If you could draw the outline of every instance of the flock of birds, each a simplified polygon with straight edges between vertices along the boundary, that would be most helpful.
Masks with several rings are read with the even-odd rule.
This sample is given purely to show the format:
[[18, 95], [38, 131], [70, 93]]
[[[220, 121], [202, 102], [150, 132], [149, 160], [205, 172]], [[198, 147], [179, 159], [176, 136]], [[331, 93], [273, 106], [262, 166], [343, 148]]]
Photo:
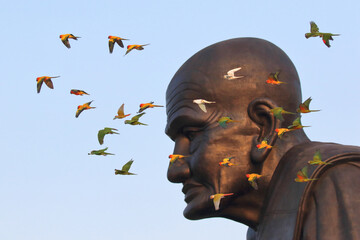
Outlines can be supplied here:
[[[321, 110], [310, 110], [310, 102], [312, 101], [311, 96], [302, 103], [299, 106], [296, 110], [297, 113], [288, 111], [281, 107], [274, 108], [269, 111], [273, 116], [281, 121], [284, 121], [283, 114], [303, 114], [320, 111]], [[328, 47], [330, 47], [329, 41], [333, 40], [332, 36], [338, 36], [341, 34], [336, 34], [319, 32], [319, 28], [312, 20], [310, 23], [310, 33], [305, 34], [305, 38], [318, 37], [322, 38], [323, 43]], [[291, 125], [286, 128], [277, 128], [275, 131], [280, 139], [287, 133], [310, 126], [303, 126], [301, 123], [301, 115], [293, 121]], [[307, 182], [317, 180], [308, 176], [308, 166], [305, 166], [297, 172], [297, 175], [294, 181], [299, 182]], [[274, 85], [286, 84], [286, 82], [279, 80], [280, 70], [274, 73], [270, 73], [265, 81], [267, 84]], [[220, 210], [220, 202], [224, 197], [233, 195], [235, 193], [218, 193], [210, 196], [216, 210]], [[256, 173], [247, 173], [246, 177], [250, 185], [256, 190], [258, 190], [258, 185], [257, 180], [263, 176]], [[307, 161], [309, 165], [315, 165], [332, 164], [322, 161], [320, 150], [317, 150], [314, 155], [312, 160]], [[224, 79], [231, 80], [240, 79], [246, 76], [236, 76], [236, 72], [241, 71], [241, 66], [228, 71], [224, 76]], [[206, 104], [215, 104], [216, 102], [203, 99], [194, 99], [193, 103], [197, 104], [202, 111], [206, 113], [207, 111]], [[219, 118], [218, 122], [219, 126], [226, 129], [228, 124], [234, 122], [241, 122], [233, 119], [231, 117], [226, 116]], [[220, 166], [229, 167], [237, 165], [231, 161], [236, 157], [225, 157], [219, 164]], [[272, 149], [274, 146], [269, 145], [265, 137], [256, 147], [259, 149]], [[170, 161], [170, 167], [176, 160], [189, 157], [179, 154], [169, 155]]]
[[[320, 37], [326, 46], [330, 47], [329, 41], [333, 40], [332, 36], [339, 36], [339, 34], [326, 33], [320, 32], [318, 27], [312, 20], [310, 23], [310, 33], [305, 34], [305, 38], [316, 37]], [[164, 107], [160, 105], [154, 105], [154, 102], [140, 104], [140, 108], [136, 115], [129, 120], [124, 121], [125, 124], [136, 125], [148, 125], [138, 121], [145, 113], [143, 111], [149, 108]], [[300, 117], [294, 120], [292, 124], [286, 128], [275, 129], [280, 139], [285, 133], [306, 127], [301, 124]], [[54, 88], [52, 80], [61, 76], [41, 76], [36, 79], [37, 83], [37, 92], [39, 93], [44, 82], [50, 89]], [[109, 49], [110, 55], [113, 51], [116, 43], [122, 48], [124, 48], [123, 41], [129, 39], [108, 35], [109, 43]], [[104, 141], [104, 137], [109, 134], [119, 134], [117, 129], [106, 127], [98, 132], [98, 140], [101, 146]], [[115, 175], [136, 175], [129, 171], [133, 162], [133, 158], [123, 165], [121, 170], [115, 169]], [[218, 193], [210, 196], [214, 204], [215, 210], [219, 210], [221, 199], [227, 196], [233, 195], [233, 193]], [[278, 85], [285, 83], [279, 80], [280, 70], [274, 73], [270, 73], [266, 81], [267, 84]], [[314, 180], [309, 178], [307, 172], [307, 165], [297, 173], [296, 182], [306, 182]], [[257, 181], [262, 175], [254, 173], [248, 173], [246, 176], [250, 185], [256, 190], [258, 189]], [[308, 98], [304, 103], [302, 103], [296, 111], [299, 113], [305, 113], [314, 112], [320, 110], [310, 110], [309, 105], [312, 98]], [[282, 121], [284, 120], [281, 114], [296, 114], [287, 111], [280, 107], [269, 110], [275, 117]], [[241, 67], [229, 70], [224, 76], [224, 79], [231, 80], [240, 79], [245, 76], [235, 76], [236, 72], [240, 71]], [[196, 99], [192, 102], [197, 104], [202, 111], [207, 113], [206, 104], [215, 104], [216, 102], [203, 99]], [[63, 44], [70, 49], [69, 39], [78, 40], [79, 36], [75, 36], [72, 34], [64, 34], [59, 36]], [[84, 110], [95, 109], [91, 106], [91, 101], [78, 106], [75, 115], [76, 119]], [[219, 126], [225, 129], [230, 122], [240, 122], [225, 116], [218, 120]], [[311, 165], [330, 164], [321, 161], [321, 155], [318, 150], [314, 155], [313, 160], [308, 162]], [[143, 50], [148, 44], [139, 45], [139, 44], [127, 45], [127, 50], [124, 56], [133, 50]], [[220, 166], [229, 167], [237, 165], [231, 162], [236, 157], [226, 157], [219, 164]], [[108, 148], [96, 150], [92, 150], [88, 155], [101, 155], [103, 156], [115, 154], [106, 152]], [[123, 119], [131, 114], [124, 114], [124, 104], [122, 104], [118, 110], [117, 114], [113, 119]], [[176, 160], [188, 157], [180, 154], [169, 154], [170, 162], [170, 167]], [[90, 95], [83, 90], [75, 89], [71, 89], [69, 94], [78, 95]], [[263, 139], [261, 143], [257, 145], [258, 149], [266, 148], [268, 149], [274, 147], [267, 144], [267, 139]]]
[[[143, 125], [147, 126], [148, 125], [139, 121], [140, 117], [146, 113], [144, 111], [149, 108], [160, 107], [164, 107], [160, 105], [154, 105], [152, 101], [148, 103], [140, 103], [140, 108], [136, 115], [129, 120], [125, 120], [123, 124], [136, 125]], [[50, 89], [54, 89], [52, 79], [60, 77], [61, 76], [55, 76], [53, 77], [47, 76], [36, 77], [37, 87], [37, 93], [39, 93], [44, 82]], [[98, 131], [98, 140], [101, 146], [104, 142], [104, 137], [109, 134], [119, 134], [117, 129], [113, 128], [106, 127]], [[114, 48], [116, 42], [121, 48], [125, 48], [124, 47], [122, 40], [130, 40], [115, 36], [108, 36], [109, 42], [109, 52], [112, 53]], [[122, 170], [115, 169], [115, 175], [136, 175], [136, 174], [129, 172], [131, 166], [133, 162], [133, 158], [123, 165]], [[71, 46], [68, 39], [78, 40], [79, 36], [75, 36], [72, 34], [64, 34], [59, 36], [63, 44], [70, 50]], [[76, 119], [85, 110], [94, 109], [95, 107], [90, 106], [93, 101], [91, 101], [78, 106], [75, 115]], [[109, 155], [115, 155], [115, 154], [106, 152], [108, 148], [96, 150], [92, 150], [88, 155], [100, 155], [104, 156]], [[119, 108], [116, 116], [112, 119], [122, 119], [127, 117], [132, 114], [124, 114], [124, 103]], [[135, 44], [133, 45], [128, 45], [125, 55], [134, 49], [139, 50], [143, 50], [143, 47], [150, 44], [139, 45]], [[76, 96], [91, 95], [83, 90], [75, 89], [71, 89], [69, 94], [78, 95]]]

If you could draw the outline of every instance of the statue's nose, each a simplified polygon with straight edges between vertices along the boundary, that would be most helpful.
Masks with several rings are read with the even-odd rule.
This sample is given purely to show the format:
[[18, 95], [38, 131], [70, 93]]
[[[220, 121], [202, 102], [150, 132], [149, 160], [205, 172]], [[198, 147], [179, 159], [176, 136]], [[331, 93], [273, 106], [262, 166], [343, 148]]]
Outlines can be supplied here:
[[175, 143], [174, 154], [179, 154], [190, 157], [177, 159], [172, 164], [171, 162], [168, 168], [167, 177], [169, 181], [175, 183], [179, 183], [183, 182], [189, 178], [190, 178], [191, 174], [190, 167], [189, 169], [188, 158], [192, 158], [189, 155], [189, 141], [186, 137], [176, 138]]

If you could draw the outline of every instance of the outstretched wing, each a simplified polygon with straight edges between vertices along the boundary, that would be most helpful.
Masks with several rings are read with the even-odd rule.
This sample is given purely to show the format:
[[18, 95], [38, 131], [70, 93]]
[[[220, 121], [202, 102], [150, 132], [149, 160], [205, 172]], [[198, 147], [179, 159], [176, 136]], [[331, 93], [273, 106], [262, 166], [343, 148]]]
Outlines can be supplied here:
[[42, 79], [38, 81], [37, 84], [37, 93], [40, 93], [41, 88], [43, 83], [43, 79]]
[[68, 48], [72, 48], [71, 47], [67, 38], [66, 39], [62, 39], [63, 44]]
[[124, 48], [124, 47], [123, 43], [121, 39], [119, 39], [116, 41], [118, 45], [122, 48]]
[[146, 112], [140, 114], [133, 116], [135, 117], [132, 117], [131, 121], [138, 121], [140, 117], [144, 115], [145, 113]]
[[241, 67], [237, 68], [236, 68], [228, 71], [227, 74], [228, 75], [233, 76], [231, 77], [235, 77], [235, 72], [241, 69]]
[[320, 150], [317, 150], [314, 155], [313, 157], [313, 161], [318, 162], [322, 161], [322, 159], [321, 155]]
[[112, 53], [113, 51], [115, 42], [111, 39], [109, 41], [109, 52]]
[[312, 100], [310, 96], [307, 100], [305, 100], [303, 104], [309, 109], [309, 105]]
[[253, 181], [249, 181], [250, 185], [256, 190], [258, 190], [258, 185], [255, 179]]
[[310, 28], [311, 33], [318, 33], [319, 32], [319, 28], [318, 27], [315, 23], [316, 22], [311, 21], [310, 23], [311, 29]]
[[333, 40], [330, 34], [323, 34], [322, 39], [324, 43], [327, 47], [330, 47], [330, 43], [329, 40]]
[[202, 103], [198, 104], [198, 105], [202, 111], [206, 113], [207, 111], [206, 107], [204, 103]]
[[45, 84], [51, 89], [53, 89], [53, 84], [51, 80], [52, 79], [48, 79], [44, 80]]
[[103, 130], [99, 130], [98, 133], [98, 140], [101, 146], [103, 143], [104, 137], [106, 133], [106, 131], [104, 128]]
[[130, 161], [128, 161], [124, 166], [123, 164], [122, 171], [124, 171], [128, 172], [133, 162], [132, 158]]
[[117, 112], [119, 116], [124, 116], [124, 104], [122, 104], [118, 110], [118, 112]]

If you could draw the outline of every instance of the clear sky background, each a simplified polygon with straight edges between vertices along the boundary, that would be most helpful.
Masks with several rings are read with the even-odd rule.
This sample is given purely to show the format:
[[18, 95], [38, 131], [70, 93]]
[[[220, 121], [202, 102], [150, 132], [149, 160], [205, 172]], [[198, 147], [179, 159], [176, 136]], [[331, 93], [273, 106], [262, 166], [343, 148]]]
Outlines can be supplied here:
[[[140, 103], [152, 101], [165, 106], [165, 91], [170, 80], [179, 67], [190, 57], [204, 47], [223, 40], [240, 37], [257, 37], [271, 41], [286, 52], [297, 68], [302, 84], [303, 99], [313, 97], [312, 108], [323, 111], [304, 116], [301, 122], [312, 127], [305, 130], [311, 140], [335, 142], [352, 145], [360, 145], [360, 110], [359, 106], [360, 84], [359, 72], [360, 54], [359, 46], [360, 4], [357, 0], [329, 1], [279, 1], [211, 1], [166, 0], [156, 1], [77, 1], [21, 0], [17, 1], [2, 1], [0, 11], [1, 44], [0, 49], [1, 150], [0, 171], [0, 240], [50, 240], [186, 239], [245, 239], [247, 226], [221, 218], [193, 221], [185, 219], [182, 214], [185, 204], [181, 185], [167, 182], [168, 155], [173, 152], [173, 143], [164, 133], [166, 122], [165, 108], [149, 109], [141, 120], [150, 126], [136, 126], [124, 125], [122, 120], [112, 120], [119, 106], [125, 102], [125, 111], [134, 115]], [[123, 44], [151, 44], [142, 51], [133, 51], [124, 57], [125, 50], [116, 45], [112, 55], [108, 50], [108, 34], [130, 39]], [[304, 34], [309, 31], [311, 19], [316, 22], [321, 31], [342, 34], [331, 42], [332, 48], [327, 48], [319, 38], [305, 39]], [[62, 76], [53, 80], [53, 91], [43, 84], [40, 95], [36, 93], [36, 76]], [[119, 168], [131, 158], [135, 159], [131, 170], [138, 176], [114, 176], [114, 169]], [[106, 135], [104, 145], [100, 146], [97, 140], [97, 131], [105, 127], [118, 128], [120, 135]], [[67, 49], [59, 39], [59, 34], [71, 33], [82, 38], [77, 41], [70, 40], [71, 49]], [[91, 100], [95, 109], [84, 111], [77, 120], [75, 116], [76, 107]], [[88, 156], [89, 151], [105, 147], [116, 156]], [[91, 96], [74, 96], [69, 93], [72, 88], [85, 90]]]

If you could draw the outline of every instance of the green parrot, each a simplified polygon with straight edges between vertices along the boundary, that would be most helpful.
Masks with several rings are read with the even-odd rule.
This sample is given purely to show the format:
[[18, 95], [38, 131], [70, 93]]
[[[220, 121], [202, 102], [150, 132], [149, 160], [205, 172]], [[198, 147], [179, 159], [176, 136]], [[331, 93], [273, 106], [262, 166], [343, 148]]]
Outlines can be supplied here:
[[300, 113], [302, 113], [317, 112], [321, 110], [309, 110], [309, 106], [312, 99], [311, 98], [310, 96], [309, 98], [299, 105], [299, 107], [296, 111]]
[[229, 117], [221, 117], [218, 121], [219, 125], [223, 128], [226, 128], [228, 123], [233, 122], [238, 122], [240, 121], [233, 120]]
[[114, 154], [105, 152], [108, 148], [107, 146], [106, 148], [98, 150], [94, 150], [87, 154], [90, 155], [104, 155], [102, 156], [111, 155], [116, 155]]
[[140, 117], [144, 115], [145, 113], [144, 111], [143, 113], [136, 115], [134, 117], [133, 116], [131, 120], [125, 120], [124, 122], [125, 124], [136, 125], [146, 125], [147, 127], [147, 124], [142, 123], [138, 121]]
[[320, 152], [320, 150], [317, 150], [314, 155], [313, 158], [313, 160], [307, 162], [311, 165], [325, 165], [323, 164], [328, 165], [332, 163], [323, 162], [322, 159]]
[[282, 121], [284, 121], [284, 119], [282, 115], [283, 114], [294, 114], [296, 113], [289, 112], [285, 110], [281, 107], [276, 107], [272, 109], [270, 109], [271, 114], [272, 112], [274, 116], [278, 119]]
[[308, 167], [306, 166], [304, 167], [300, 170], [297, 172], [297, 176], [294, 180], [296, 181], [294, 182], [307, 182], [315, 180], [319, 180], [317, 178], [311, 179], [308, 177]]
[[[107, 134], [120, 134], [116, 132], [115, 131], [119, 131], [118, 130], [114, 128], [110, 128], [106, 127], [103, 129], [98, 131], [98, 140], [101, 146], [103, 144], [104, 140], [104, 136]], [[114, 131], [112, 130], [116, 130]]]
[[309, 126], [303, 126], [301, 123], [301, 116], [297, 118], [293, 121], [292, 125], [288, 126], [288, 129], [293, 130], [302, 129], [300, 128], [307, 127], [311, 127]]
[[115, 175], [136, 175], [136, 174], [129, 172], [129, 170], [133, 162], [132, 158], [130, 161], [129, 161], [125, 164], [123, 166], [121, 170], [115, 169]]
[[316, 22], [311, 21], [310, 23], [311, 29], [310, 28], [310, 33], [306, 33], [305, 36], [306, 38], [315, 37], [321, 37], [324, 43], [327, 47], [331, 47], [330, 46], [329, 40], [333, 40], [332, 36], [339, 36], [340, 34], [325, 33], [319, 32], [319, 28], [318, 27], [315, 23]]

